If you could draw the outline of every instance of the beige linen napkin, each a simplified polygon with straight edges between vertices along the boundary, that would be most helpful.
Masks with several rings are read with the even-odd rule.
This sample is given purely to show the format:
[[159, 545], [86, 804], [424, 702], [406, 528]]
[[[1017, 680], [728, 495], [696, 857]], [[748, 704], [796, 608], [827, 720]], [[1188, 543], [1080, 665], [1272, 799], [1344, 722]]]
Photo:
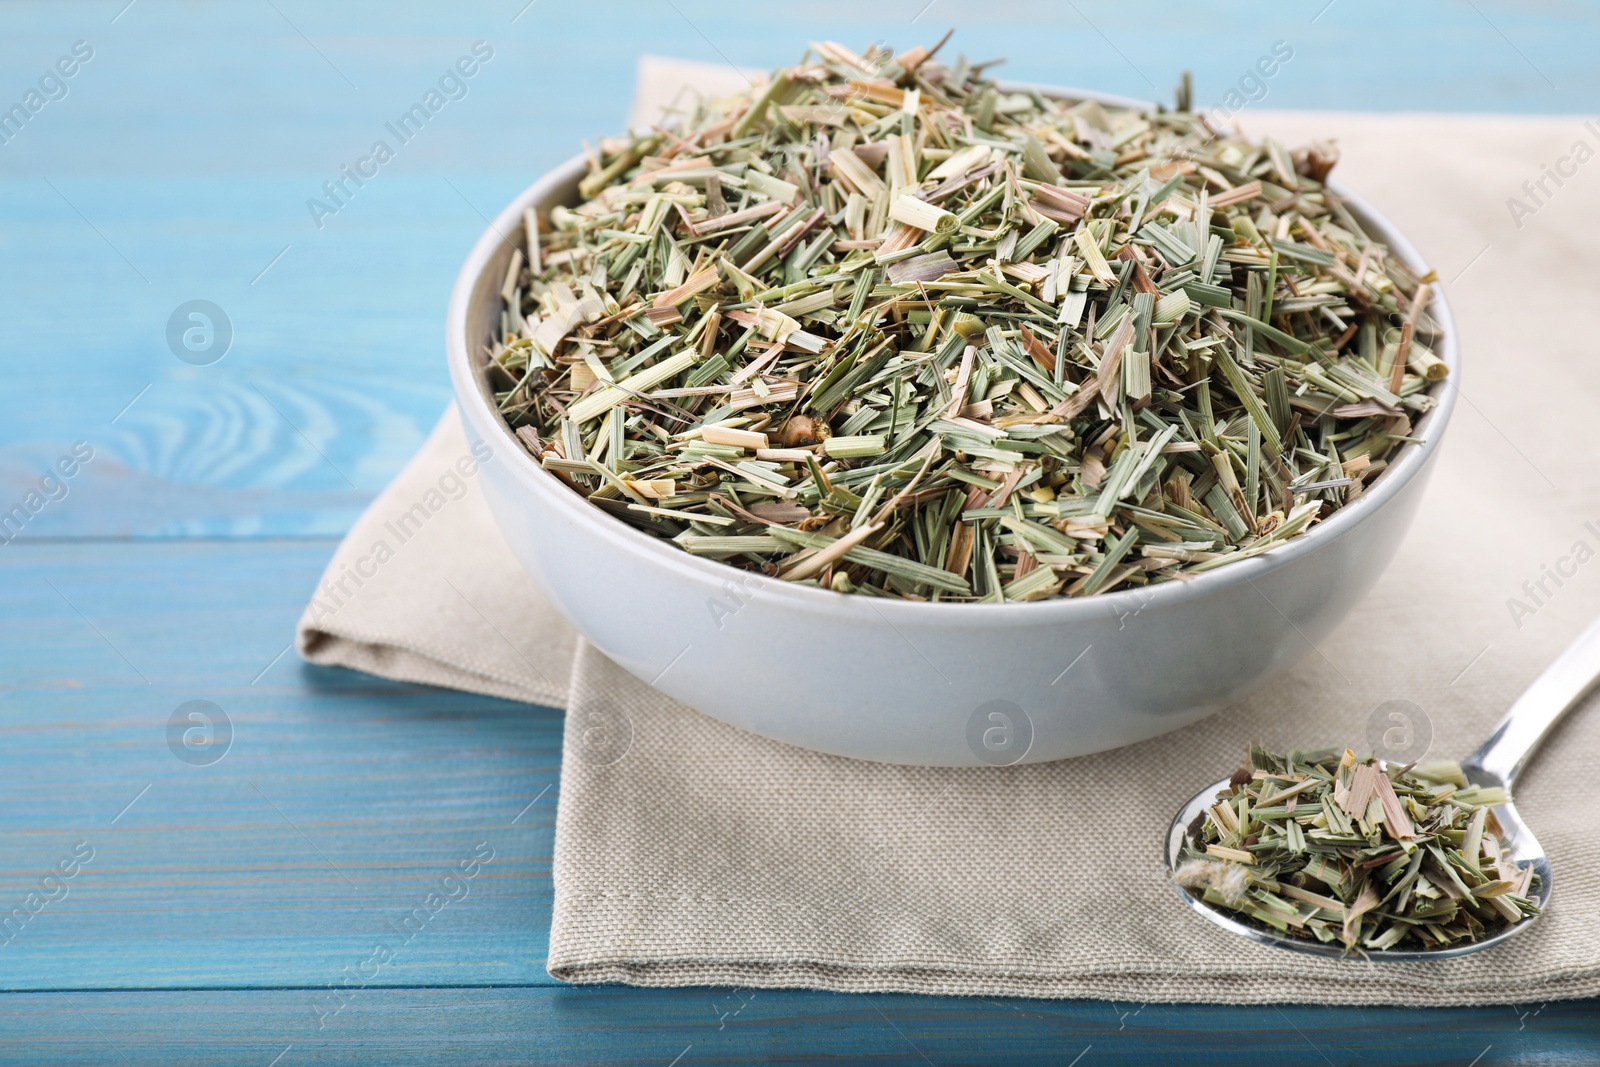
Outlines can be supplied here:
[[1579, 119], [1244, 113], [1249, 133], [1340, 139], [1343, 176], [1399, 224], [1436, 266], [1457, 308], [1467, 366], [1460, 405], [1416, 524], [1382, 584], [1296, 668], [1227, 712], [1180, 732], [1110, 753], [1038, 766], [966, 769], [895, 767], [820, 755], [766, 740], [702, 716], [649, 689], [574, 636], [527, 580], [492, 526], [454, 413], [345, 540], [300, 627], [300, 649], [310, 660], [569, 708], [553, 870], [556, 889], [548, 968], [563, 981], [765, 986], [1174, 1001], [1300, 1001], [1429, 1005], [1527, 1001], [1600, 994], [1600, 778], [1591, 769], [1600, 744], [1600, 706], [1577, 710], [1549, 741], [1520, 786], [1519, 806], [1551, 856], [1556, 886], [1550, 913], [1501, 949], [1460, 960], [1387, 966], [1313, 959], [1257, 946], [1212, 927], [1180, 905], [1162, 867], [1162, 837], [1174, 809], [1196, 789], [1232, 769], [1251, 739], [1273, 746], [1365, 746], [1390, 723], [1386, 702], [1402, 700], [1435, 758], [1469, 753], [1519, 692], [1600, 610], [1600, 473], [1596, 473], [1600, 377], [1591, 354], [1600, 172], [1580, 171], [1533, 204], [1521, 186], [1583, 141], [1600, 144]]

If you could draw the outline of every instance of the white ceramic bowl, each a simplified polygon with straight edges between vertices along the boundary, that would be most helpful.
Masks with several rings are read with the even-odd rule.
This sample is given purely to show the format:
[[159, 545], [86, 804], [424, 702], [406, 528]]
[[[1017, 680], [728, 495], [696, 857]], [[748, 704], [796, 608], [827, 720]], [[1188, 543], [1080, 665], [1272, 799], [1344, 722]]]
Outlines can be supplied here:
[[[1406, 445], [1363, 496], [1283, 547], [1197, 577], [1097, 597], [1010, 604], [934, 604], [844, 595], [751, 574], [693, 555], [604, 514], [545, 472], [514, 439], [497, 413], [483, 376], [483, 347], [499, 321], [500, 288], [525, 207], [575, 203], [585, 164], [578, 156], [536, 181], [502, 212], [473, 248], [460, 273], [449, 308], [447, 342], [451, 378], [469, 440], [488, 444], [498, 461], [483, 465], [483, 489], [501, 531], [532, 579], [588, 640], [629, 672], [692, 708], [752, 732], [810, 749], [876, 761], [929, 765], [971, 765], [1045, 761], [1100, 751], [1149, 738], [1204, 718], [1297, 661], [1323, 639], [1380, 577], [1416, 512], [1430, 464], [1453, 409], [1460, 368], [1455, 326], [1446, 299], [1436, 286], [1430, 311], [1445, 332], [1439, 353], [1451, 371], [1418, 429], [1425, 443]], [[1332, 181], [1355, 215], [1421, 275], [1428, 268], [1409, 241], [1362, 200]], [[1052, 90], [1053, 95], [1138, 106], [1139, 102], [1072, 90]]]

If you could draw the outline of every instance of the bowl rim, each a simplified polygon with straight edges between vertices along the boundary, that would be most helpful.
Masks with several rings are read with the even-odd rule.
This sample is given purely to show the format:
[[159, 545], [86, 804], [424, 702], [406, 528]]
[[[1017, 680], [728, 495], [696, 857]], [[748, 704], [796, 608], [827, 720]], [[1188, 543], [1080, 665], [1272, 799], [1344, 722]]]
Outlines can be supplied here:
[[[1444, 333], [1437, 353], [1449, 369], [1448, 377], [1432, 389], [1436, 404], [1417, 428], [1426, 434], [1421, 443], [1406, 443], [1366, 493], [1308, 530], [1263, 553], [1196, 576], [1081, 598], [1056, 597], [1022, 603], [920, 602], [897, 598], [854, 596], [785, 581], [684, 552], [597, 509], [545, 471], [522, 446], [492, 403], [466, 335], [472, 296], [487, 266], [521, 228], [524, 209], [580, 177], [587, 169], [587, 157], [581, 153], [552, 168], [523, 189], [488, 225], [469, 251], [453, 286], [446, 322], [446, 353], [457, 406], [469, 424], [487, 420], [501, 432], [518, 479], [567, 516], [624, 552], [698, 582], [727, 583], [737, 574], [746, 591], [795, 612], [944, 627], [968, 624], [1032, 626], [1123, 616], [1129, 604], [1138, 612], [1208, 596], [1255, 580], [1315, 553], [1372, 516], [1420, 474], [1437, 449], [1456, 405], [1461, 371], [1458, 331], [1443, 283], [1432, 283], [1429, 311]], [[1325, 183], [1366, 227], [1421, 277], [1431, 271], [1422, 255], [1389, 219], [1336, 178]], [[1095, 91], [1030, 83], [1001, 82], [1002, 90], [1036, 91], [1062, 99], [1155, 111], [1153, 103]]]

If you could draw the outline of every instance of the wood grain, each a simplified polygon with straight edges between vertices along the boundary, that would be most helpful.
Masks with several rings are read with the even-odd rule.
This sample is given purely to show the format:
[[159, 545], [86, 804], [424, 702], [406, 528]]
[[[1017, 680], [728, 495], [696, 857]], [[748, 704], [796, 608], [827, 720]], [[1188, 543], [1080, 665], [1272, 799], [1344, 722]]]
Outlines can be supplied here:
[[366, 990], [320, 1031], [302, 990], [11, 994], [0, 998], [0, 1064], [39, 1067], [84, 1063], [301, 1067], [312, 1064], [450, 1065], [463, 1064], [734, 1064], [815, 1061], [949, 1067], [1004, 1064], [1235, 1067], [1242, 1063], [1504, 1067], [1508, 1065], [1588, 1065], [1600, 1058], [1600, 1016], [1582, 1004], [1419, 1011], [1291, 1006], [1277, 1008], [940, 998], [717, 989], [546, 988]]
[[[366, 961], [379, 942], [397, 951], [371, 985], [476, 985], [550, 982], [543, 965], [550, 905], [549, 869], [562, 723], [558, 712], [306, 666], [290, 652], [277, 660], [332, 544], [320, 541], [245, 544], [181, 542], [9, 546], [0, 558], [0, 752], [4, 755], [0, 914], [20, 905], [60, 860], [86, 841], [94, 857], [0, 949], [2, 989], [325, 986]], [[216, 703], [232, 721], [232, 747], [210, 767], [184, 764], [168, 746], [168, 721], [175, 709], [194, 698]], [[414, 932], [410, 915], [485, 842], [494, 857]]]

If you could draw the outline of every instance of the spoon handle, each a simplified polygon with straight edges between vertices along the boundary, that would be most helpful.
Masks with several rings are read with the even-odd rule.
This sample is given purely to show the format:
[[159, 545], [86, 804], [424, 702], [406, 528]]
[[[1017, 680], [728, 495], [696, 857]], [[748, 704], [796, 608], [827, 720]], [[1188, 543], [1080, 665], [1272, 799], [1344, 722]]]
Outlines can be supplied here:
[[1589, 626], [1529, 687], [1517, 700], [1486, 742], [1464, 762], [1464, 766], [1480, 768], [1509, 787], [1539, 744], [1565, 713], [1576, 704], [1600, 679], [1600, 620]]

